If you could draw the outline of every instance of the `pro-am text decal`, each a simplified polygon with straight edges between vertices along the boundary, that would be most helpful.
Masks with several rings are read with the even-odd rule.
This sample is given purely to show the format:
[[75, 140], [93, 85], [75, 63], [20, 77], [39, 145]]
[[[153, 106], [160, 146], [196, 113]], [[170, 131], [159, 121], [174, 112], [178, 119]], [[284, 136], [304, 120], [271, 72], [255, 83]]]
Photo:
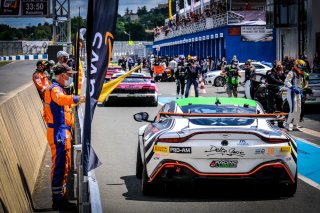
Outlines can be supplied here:
[[192, 152], [191, 147], [171, 147], [170, 145], [169, 150], [169, 152], [172, 153], [186, 153], [191, 154]]

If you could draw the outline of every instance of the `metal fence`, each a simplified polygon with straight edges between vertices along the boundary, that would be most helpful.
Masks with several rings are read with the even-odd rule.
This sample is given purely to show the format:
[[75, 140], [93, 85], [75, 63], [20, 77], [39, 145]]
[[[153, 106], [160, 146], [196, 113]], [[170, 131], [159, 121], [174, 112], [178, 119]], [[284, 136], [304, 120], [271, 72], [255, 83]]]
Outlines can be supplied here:
[[134, 41], [132, 45], [130, 45], [129, 46], [128, 41], [115, 41], [113, 45], [113, 51], [112, 56], [113, 60], [116, 60], [122, 57], [123, 56], [136, 55], [139, 57], [143, 57], [147, 55], [146, 45], [150, 45], [154, 42], [140, 41]]
[[47, 53], [47, 48], [50, 42], [51, 41], [0, 41], [0, 56], [12, 56], [16, 55], [35, 54], [42, 54]]

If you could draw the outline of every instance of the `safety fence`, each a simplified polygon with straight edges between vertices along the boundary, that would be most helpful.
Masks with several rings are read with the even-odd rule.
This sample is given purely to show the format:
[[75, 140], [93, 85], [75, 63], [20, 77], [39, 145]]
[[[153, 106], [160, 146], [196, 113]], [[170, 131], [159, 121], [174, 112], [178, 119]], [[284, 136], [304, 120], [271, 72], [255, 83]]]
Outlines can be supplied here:
[[46, 128], [42, 118], [42, 104], [34, 84], [31, 82], [6, 95], [0, 103], [0, 212], [33, 212], [33, 208], [31, 196], [34, 190], [41, 164], [47, 147], [46, 136]]
[[52, 42], [48, 41], [0, 41], [0, 56], [22, 55], [24, 55], [43, 54], [47, 52], [48, 45]]

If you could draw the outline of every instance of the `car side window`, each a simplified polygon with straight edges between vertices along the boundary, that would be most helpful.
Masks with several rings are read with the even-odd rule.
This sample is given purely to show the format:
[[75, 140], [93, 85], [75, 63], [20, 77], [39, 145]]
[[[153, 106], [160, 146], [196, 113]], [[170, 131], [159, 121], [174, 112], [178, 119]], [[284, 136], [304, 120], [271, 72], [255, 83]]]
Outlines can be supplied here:
[[175, 103], [173, 100], [172, 102], [166, 103], [159, 111], [155, 119], [155, 122], [159, 122], [160, 119], [161, 121], [160, 113], [163, 112], [175, 112]]
[[264, 69], [264, 66], [258, 64], [254, 64], [255, 68], [258, 69]]

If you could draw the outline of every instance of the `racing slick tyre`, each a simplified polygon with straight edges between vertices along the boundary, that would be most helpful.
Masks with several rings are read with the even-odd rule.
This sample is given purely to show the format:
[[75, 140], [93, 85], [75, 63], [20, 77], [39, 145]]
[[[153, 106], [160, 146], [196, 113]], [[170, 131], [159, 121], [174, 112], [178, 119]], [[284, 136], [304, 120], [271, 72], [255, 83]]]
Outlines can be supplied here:
[[142, 191], [143, 195], [154, 195], [155, 193], [155, 188], [154, 184], [148, 182], [148, 177], [146, 167], [146, 165], [143, 165], [142, 178]]
[[140, 145], [138, 142], [137, 154], [136, 165], [136, 177], [139, 179], [143, 178], [142, 177], [143, 167], [143, 163], [141, 158]]
[[158, 98], [157, 97], [150, 100], [151, 107], [152, 106], [153, 107], [157, 107], [158, 105]]
[[213, 85], [217, 87], [223, 87], [226, 83], [226, 79], [224, 77], [220, 76], [219, 76], [214, 80], [214, 84]]
[[295, 179], [295, 183], [291, 183], [283, 184], [280, 185], [280, 195], [286, 197], [290, 197], [294, 196], [295, 192], [296, 194], [297, 186], [297, 170], [296, 172]]

